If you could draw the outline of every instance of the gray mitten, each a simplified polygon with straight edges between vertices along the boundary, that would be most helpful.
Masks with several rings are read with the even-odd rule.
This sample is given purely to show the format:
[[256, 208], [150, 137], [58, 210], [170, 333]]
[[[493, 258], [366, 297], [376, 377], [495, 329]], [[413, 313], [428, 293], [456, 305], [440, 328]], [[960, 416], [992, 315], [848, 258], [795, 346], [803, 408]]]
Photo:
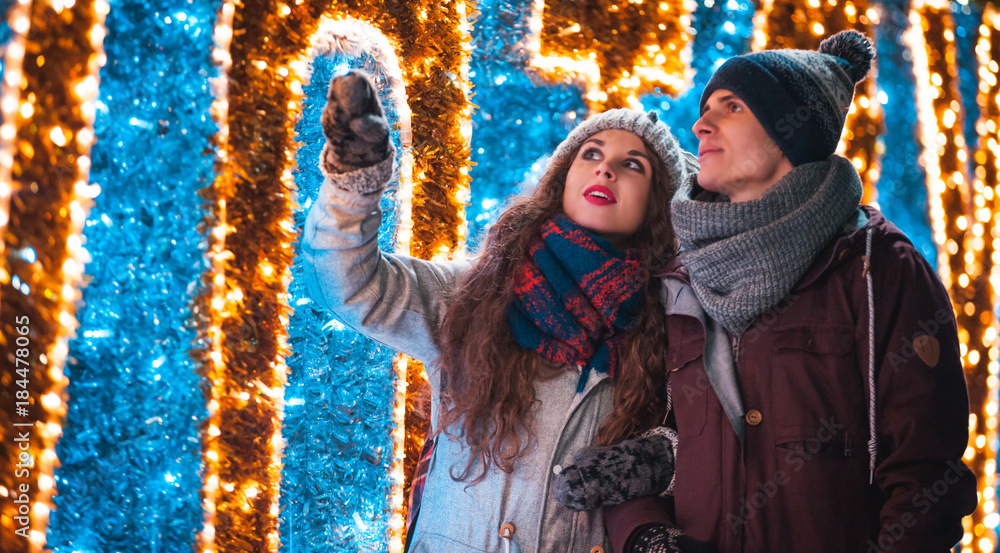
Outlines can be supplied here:
[[341, 174], [376, 165], [391, 156], [394, 151], [389, 140], [389, 124], [384, 115], [375, 90], [366, 73], [351, 69], [347, 74], [335, 76], [330, 82], [326, 104], [322, 116], [322, 127], [327, 140], [322, 156], [323, 168], [330, 174]]
[[616, 505], [633, 498], [660, 494], [668, 490], [673, 481], [676, 435], [673, 430], [661, 426], [657, 431], [610, 446], [583, 448], [574, 455], [575, 464], [564, 468], [554, 483], [555, 496], [558, 502], [569, 509], [578, 511], [594, 509], [598, 507]]

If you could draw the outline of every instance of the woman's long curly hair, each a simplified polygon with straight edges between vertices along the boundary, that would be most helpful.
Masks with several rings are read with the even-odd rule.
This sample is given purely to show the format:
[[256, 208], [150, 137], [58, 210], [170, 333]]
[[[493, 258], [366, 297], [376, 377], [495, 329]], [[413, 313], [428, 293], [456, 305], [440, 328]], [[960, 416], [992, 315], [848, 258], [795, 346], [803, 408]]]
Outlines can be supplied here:
[[[532, 195], [516, 199], [489, 231], [474, 267], [464, 276], [443, 319], [439, 345], [443, 385], [439, 426], [449, 435], [460, 436], [471, 449], [465, 470], [451, 476], [457, 480], [467, 480], [478, 465], [483, 471], [472, 483], [482, 480], [491, 464], [508, 473], [513, 471], [515, 461], [531, 444], [534, 438], [530, 413], [535, 400], [533, 381], [555, 375], [556, 368], [538, 354], [518, 346], [508, 326], [506, 312], [513, 299], [515, 274], [545, 222], [562, 211], [562, 197], [569, 168], [579, 152], [579, 147], [562, 158], [552, 160]], [[632, 243], [640, 250], [645, 279], [645, 303], [636, 326], [631, 330], [615, 383], [613, 410], [597, 432], [597, 444], [606, 445], [642, 432], [658, 424], [664, 417], [665, 370], [664, 355], [666, 341], [660, 279], [651, 276], [677, 254], [677, 245], [671, 224], [669, 203], [677, 183], [669, 182], [662, 162], [657, 155], [649, 155], [652, 168], [651, 189], [645, 218]], [[647, 153], [656, 151], [646, 142]]]

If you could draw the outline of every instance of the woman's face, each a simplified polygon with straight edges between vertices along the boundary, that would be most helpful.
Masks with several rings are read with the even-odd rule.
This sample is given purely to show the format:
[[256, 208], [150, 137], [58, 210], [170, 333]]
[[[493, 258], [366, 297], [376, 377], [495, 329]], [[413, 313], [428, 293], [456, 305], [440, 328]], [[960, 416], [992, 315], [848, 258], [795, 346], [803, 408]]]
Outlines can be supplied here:
[[700, 141], [698, 150], [700, 169], [697, 179], [699, 185], [707, 190], [726, 195], [733, 203], [757, 199], [792, 168], [791, 164], [742, 100], [728, 90], [718, 89], [711, 94], [705, 104], [704, 112], [691, 128]]
[[643, 140], [631, 132], [613, 129], [599, 132], [588, 138], [580, 148], [569, 169], [563, 196], [563, 210], [570, 219], [592, 232], [609, 240], [618, 248], [626, 248], [644, 220], [652, 181], [652, 166]]

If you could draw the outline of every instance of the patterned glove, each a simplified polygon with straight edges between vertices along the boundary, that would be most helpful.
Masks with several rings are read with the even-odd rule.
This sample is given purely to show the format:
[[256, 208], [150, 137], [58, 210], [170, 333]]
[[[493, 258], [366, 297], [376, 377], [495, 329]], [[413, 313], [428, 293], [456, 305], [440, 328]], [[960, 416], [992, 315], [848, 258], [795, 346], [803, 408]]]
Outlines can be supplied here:
[[372, 166], [387, 159], [394, 151], [389, 139], [389, 124], [385, 117], [374, 88], [366, 74], [357, 70], [351, 70], [347, 74], [335, 76], [330, 82], [326, 104], [322, 116], [322, 125], [327, 141], [321, 157], [323, 168], [330, 174], [341, 174]]
[[681, 553], [681, 549], [678, 543], [678, 538], [684, 534], [680, 530], [663, 525], [654, 525], [641, 530], [635, 539], [629, 553]]
[[583, 448], [574, 455], [575, 464], [565, 468], [557, 477], [554, 484], [555, 496], [558, 502], [569, 509], [578, 511], [594, 509], [598, 507], [616, 505], [633, 498], [659, 494], [671, 490], [674, 471], [674, 457], [676, 445], [676, 432], [665, 427], [658, 427], [657, 431], [610, 446]]
[[683, 534], [681, 530], [663, 525], [657, 524], [640, 529], [628, 553], [716, 553], [715, 548], [699, 542]]

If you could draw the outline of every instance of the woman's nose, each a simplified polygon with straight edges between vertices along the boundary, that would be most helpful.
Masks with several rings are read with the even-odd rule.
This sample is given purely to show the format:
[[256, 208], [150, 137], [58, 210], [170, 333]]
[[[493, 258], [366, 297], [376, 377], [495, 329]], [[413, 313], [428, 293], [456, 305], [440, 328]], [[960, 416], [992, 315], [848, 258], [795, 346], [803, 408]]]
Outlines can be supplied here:
[[595, 176], [602, 176], [608, 180], [615, 180], [615, 173], [606, 162], [600, 164], [595, 170]]

